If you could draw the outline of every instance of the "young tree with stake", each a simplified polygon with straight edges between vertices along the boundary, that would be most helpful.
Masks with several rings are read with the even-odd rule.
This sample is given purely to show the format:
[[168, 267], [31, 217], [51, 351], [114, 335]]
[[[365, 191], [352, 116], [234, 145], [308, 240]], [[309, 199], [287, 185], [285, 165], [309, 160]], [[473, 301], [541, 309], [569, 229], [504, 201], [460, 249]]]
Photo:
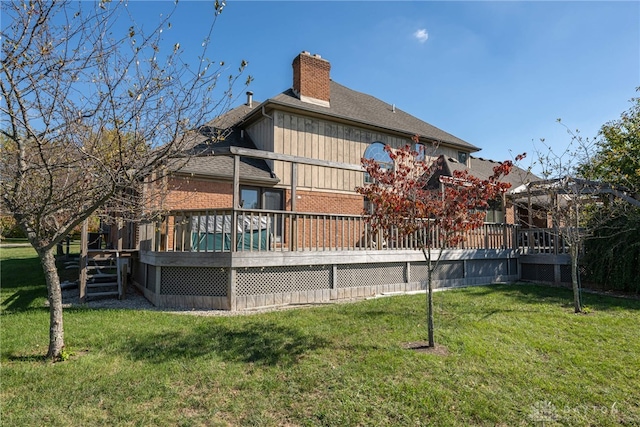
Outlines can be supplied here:
[[[367, 213], [366, 220], [374, 232], [382, 233], [385, 238], [415, 236], [416, 248], [421, 250], [428, 265], [427, 288], [427, 312], [428, 344], [430, 348], [435, 346], [433, 321], [432, 274], [438, 264], [444, 248], [456, 246], [464, 240], [464, 232], [478, 228], [483, 225], [489, 201], [501, 197], [510, 187], [509, 183], [501, 182], [500, 178], [510, 172], [514, 163], [506, 160], [495, 167], [492, 176], [482, 179], [475, 177], [467, 171], [454, 171], [451, 177], [439, 176], [440, 188], [432, 188], [429, 183], [441, 167], [442, 157], [432, 163], [427, 163], [430, 156], [422, 156], [408, 145], [397, 150], [386, 145], [385, 149], [393, 162], [393, 168], [387, 168], [372, 159], [362, 159], [363, 167], [372, 179], [372, 183], [356, 189], [371, 202], [371, 211]], [[438, 249], [438, 253], [434, 260], [431, 254], [434, 249]], [[414, 136], [414, 142], [419, 142], [419, 136]], [[519, 155], [516, 160], [522, 159], [525, 155]]]

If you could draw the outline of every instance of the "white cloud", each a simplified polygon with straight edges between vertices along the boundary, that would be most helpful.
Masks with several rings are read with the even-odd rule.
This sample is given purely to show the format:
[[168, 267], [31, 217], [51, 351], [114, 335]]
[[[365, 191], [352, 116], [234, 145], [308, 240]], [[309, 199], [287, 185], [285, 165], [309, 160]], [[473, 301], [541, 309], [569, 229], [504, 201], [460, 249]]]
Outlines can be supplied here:
[[427, 40], [429, 36], [429, 35], [426, 29], [418, 29], [418, 30], [414, 32], [413, 36], [421, 43], [425, 43]]

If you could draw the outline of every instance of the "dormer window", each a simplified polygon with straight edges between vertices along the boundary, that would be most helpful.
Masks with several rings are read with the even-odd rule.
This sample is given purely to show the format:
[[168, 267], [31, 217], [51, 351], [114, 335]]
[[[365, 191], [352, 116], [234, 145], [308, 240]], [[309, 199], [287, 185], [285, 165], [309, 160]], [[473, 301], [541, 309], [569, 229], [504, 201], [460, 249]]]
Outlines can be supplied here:
[[458, 151], [457, 155], [458, 159], [458, 162], [466, 165], [467, 163], [468, 157], [468, 153], [466, 152]]

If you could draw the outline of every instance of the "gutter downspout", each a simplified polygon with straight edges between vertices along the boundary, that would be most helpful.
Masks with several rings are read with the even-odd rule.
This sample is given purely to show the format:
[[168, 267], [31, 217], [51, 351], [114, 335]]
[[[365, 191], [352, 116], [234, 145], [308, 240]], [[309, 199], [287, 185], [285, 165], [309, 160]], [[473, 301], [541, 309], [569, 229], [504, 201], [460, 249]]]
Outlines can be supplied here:
[[268, 118], [273, 121], [273, 116], [270, 116], [266, 114], [264, 104], [261, 108], [261, 112], [264, 117]]

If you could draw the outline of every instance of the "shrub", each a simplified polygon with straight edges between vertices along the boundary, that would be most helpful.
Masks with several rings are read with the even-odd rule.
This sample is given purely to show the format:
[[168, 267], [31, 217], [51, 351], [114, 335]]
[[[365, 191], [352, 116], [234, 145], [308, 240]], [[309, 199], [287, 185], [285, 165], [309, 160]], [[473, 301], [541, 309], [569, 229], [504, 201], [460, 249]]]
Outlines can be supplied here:
[[0, 238], [25, 238], [26, 236], [22, 229], [18, 225], [14, 218], [11, 216], [0, 216]]
[[593, 236], [585, 242], [585, 252], [584, 263], [586, 268], [587, 280], [597, 283], [607, 290], [615, 290], [629, 292], [640, 293], [640, 248], [640, 209], [626, 210], [621, 214], [611, 216], [608, 220], [598, 225], [594, 230]]

